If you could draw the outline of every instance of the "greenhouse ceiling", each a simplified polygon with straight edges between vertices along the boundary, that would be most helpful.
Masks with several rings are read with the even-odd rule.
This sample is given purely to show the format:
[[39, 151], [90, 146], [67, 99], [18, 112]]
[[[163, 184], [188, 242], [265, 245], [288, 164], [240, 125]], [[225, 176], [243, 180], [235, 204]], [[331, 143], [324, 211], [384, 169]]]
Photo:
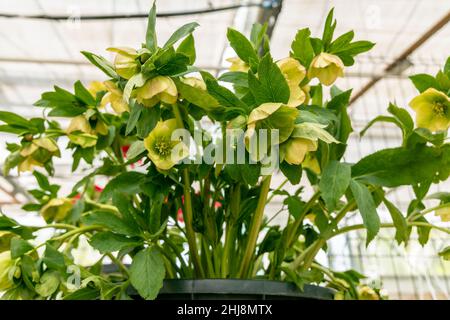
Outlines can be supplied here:
[[[271, 45], [275, 58], [280, 59], [289, 48], [290, 42], [299, 28], [311, 26], [313, 34], [319, 35], [327, 12], [333, 7], [338, 21], [337, 34], [353, 28], [359, 37], [377, 42], [370, 54], [362, 55], [355, 67], [349, 69], [345, 78], [338, 81], [337, 85], [343, 88], [354, 87], [354, 95], [374, 79], [378, 79], [352, 106], [352, 117], [362, 127], [370, 117], [386, 109], [389, 99], [395, 99], [400, 104], [406, 104], [414, 92], [407, 79], [408, 75], [419, 72], [435, 72], [448, 53], [450, 34], [450, 24], [444, 23], [449, 19], [450, 1], [402, 0], [393, 1], [323, 0], [245, 1], [223, 0], [161, 0], [157, 2], [160, 17], [157, 27], [161, 40], [165, 40], [173, 29], [189, 21], [196, 21], [201, 25], [195, 32], [197, 51], [197, 65], [219, 73], [228, 66], [226, 58], [235, 55], [227, 45], [225, 28], [231, 26], [248, 33], [253, 22], [267, 19], [273, 26]], [[123, 1], [119, 0], [79, 1], [24, 0], [0, 2], [0, 109], [18, 111], [25, 116], [33, 116], [36, 111], [29, 107], [39, 98], [41, 92], [48, 90], [55, 84], [70, 89], [73, 82], [79, 79], [86, 83], [95, 80], [105, 80], [104, 75], [85, 60], [80, 51], [85, 50], [113, 58], [104, 48], [115, 46], [138, 46], [145, 33], [146, 15], [151, 5], [151, 0]], [[388, 145], [400, 139], [396, 129], [381, 127], [372, 133], [369, 143], [354, 151], [355, 157], [368, 152], [378, 145]], [[31, 178], [25, 176], [9, 178], [10, 182], [2, 181], [4, 194], [1, 199], [2, 203], [18, 202], [8, 194], [14, 195], [19, 189], [21, 184], [33, 183]], [[61, 179], [72, 179], [64, 155], [57, 164]], [[11, 136], [0, 135], [0, 162], [5, 158], [4, 143], [11, 140]], [[407, 59], [396, 60], [410, 49]], [[385, 73], [386, 67], [396, 62], [395, 67]]]

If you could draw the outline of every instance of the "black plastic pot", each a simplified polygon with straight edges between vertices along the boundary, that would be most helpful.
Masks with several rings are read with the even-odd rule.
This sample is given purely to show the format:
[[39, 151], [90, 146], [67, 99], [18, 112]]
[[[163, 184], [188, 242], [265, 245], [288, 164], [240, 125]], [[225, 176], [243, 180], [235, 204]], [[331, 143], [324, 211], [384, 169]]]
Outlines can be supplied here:
[[163, 286], [157, 299], [166, 300], [170, 300], [174, 299], [181, 300], [290, 300], [297, 299], [326, 300], [333, 299], [334, 293], [333, 289], [310, 285], [305, 285], [303, 291], [300, 291], [295, 284], [278, 281], [258, 280], [222, 279], [206, 279], [202, 280], [165, 280]]
[[[166, 279], [156, 300], [329, 300], [334, 298], [335, 291], [333, 289], [312, 285], [305, 285], [302, 292], [295, 284], [281, 281], [257, 280], [225, 279], [206, 279], [194, 280]], [[118, 268], [114, 265], [105, 265], [102, 272], [109, 273], [116, 272]], [[129, 293], [131, 297], [140, 299], [137, 293], [131, 286]]]

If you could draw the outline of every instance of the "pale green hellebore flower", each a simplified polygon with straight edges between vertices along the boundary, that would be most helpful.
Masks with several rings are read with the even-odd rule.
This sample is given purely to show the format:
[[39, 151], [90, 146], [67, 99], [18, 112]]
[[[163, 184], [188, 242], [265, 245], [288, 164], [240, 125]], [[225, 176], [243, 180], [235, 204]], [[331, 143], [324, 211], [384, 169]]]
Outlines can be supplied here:
[[73, 206], [73, 200], [68, 198], [56, 198], [50, 200], [46, 205], [41, 208], [40, 213], [43, 218], [48, 222], [56, 222], [64, 220], [67, 216], [71, 210]]
[[281, 145], [282, 152], [284, 155], [284, 160], [288, 163], [292, 165], [297, 165], [301, 164], [304, 160], [308, 152], [312, 151], [316, 151], [318, 145], [316, 141], [311, 140], [303, 138], [292, 138], [288, 140], [288, 141]]
[[165, 121], [159, 121], [155, 127], [144, 141], [145, 148], [148, 150], [148, 156], [158, 169], [163, 170], [169, 170], [180, 161], [187, 157], [189, 154], [189, 150], [186, 144], [179, 140], [172, 140], [172, 134], [177, 128], [177, 123], [176, 119], [170, 119]]
[[101, 102], [101, 107], [105, 107], [109, 102], [112, 108], [117, 114], [121, 114], [124, 112], [130, 112], [129, 107], [127, 101], [126, 103], [123, 97], [123, 93], [117, 86], [113, 81], [106, 81], [105, 80], [104, 85], [108, 93], [104, 95]]
[[299, 63], [295, 58], [288, 57], [276, 62], [286, 80], [290, 90], [290, 96], [287, 105], [291, 107], [296, 107], [304, 103], [307, 97], [305, 92], [300, 86], [301, 81], [305, 78], [306, 74], [306, 70], [304, 66]]
[[298, 165], [304, 161], [307, 154], [312, 151], [316, 151], [318, 146], [318, 140], [321, 140], [327, 143], [340, 143], [335, 138], [324, 129], [326, 126], [321, 124], [304, 122], [305, 123], [296, 124], [288, 141], [281, 145], [281, 152], [284, 156], [284, 160], [289, 164]]
[[448, 206], [440, 208], [436, 210], [435, 211], [435, 215], [440, 217], [443, 223], [444, 222], [449, 222], [450, 220], [450, 203]]
[[9, 231], [0, 231], [0, 252], [6, 251], [9, 250], [10, 246], [11, 239], [17, 235]]
[[201, 79], [194, 77], [184, 77], [186, 78], [181, 78], [181, 81], [186, 84], [195, 88], [206, 91], [207, 89], [205, 82]]
[[139, 66], [136, 60], [138, 54], [136, 50], [132, 48], [126, 47], [113, 47], [106, 50], [117, 53], [114, 62], [115, 69], [117, 74], [126, 79], [130, 79], [133, 75], [137, 73]]
[[313, 153], [307, 153], [307, 154], [302, 164], [303, 168], [307, 168], [316, 174], [320, 174], [321, 173], [321, 169], [317, 158]]
[[[244, 137], [247, 150], [254, 161], [259, 161], [265, 157], [268, 153], [271, 145], [276, 144], [280, 144], [288, 139], [294, 128], [294, 122], [299, 112], [296, 108], [290, 107], [280, 103], [265, 103], [251, 111], [247, 121], [247, 130]], [[259, 139], [259, 130], [263, 130], [267, 129], [267, 145], [262, 145], [263, 143]], [[278, 130], [278, 142], [274, 142], [270, 141], [271, 134], [271, 130]]]
[[19, 172], [32, 171], [34, 167], [43, 167], [47, 161], [51, 159], [52, 156], [60, 157], [60, 152], [58, 147], [55, 141], [52, 138], [43, 137], [35, 139], [29, 144], [20, 151], [20, 155], [25, 159], [19, 164], [18, 169]]
[[311, 79], [317, 77], [322, 84], [329, 86], [335, 82], [338, 77], [344, 77], [344, 65], [342, 61], [338, 56], [328, 53], [322, 52], [312, 60], [311, 64], [308, 71], [308, 78]]
[[412, 109], [416, 112], [416, 122], [418, 127], [425, 128], [433, 132], [438, 131], [446, 131], [450, 126], [450, 98], [444, 93], [433, 88], [429, 88], [411, 100], [409, 104]]
[[173, 104], [177, 101], [178, 97], [178, 92], [176, 86], [174, 82], [170, 77], [162, 76], [157, 76], [149, 80], [141, 87], [135, 90], [134, 94], [138, 102], [146, 107], [152, 107], [161, 101], [162, 102], [168, 104]]
[[95, 130], [92, 129], [88, 121], [84, 115], [80, 115], [73, 118], [72, 119], [66, 131], [67, 136], [71, 142], [83, 148], [87, 148], [95, 146], [98, 138], [95, 134]]
[[5, 291], [12, 287], [14, 283], [11, 276], [10, 275], [10, 271], [13, 266], [14, 268], [14, 262], [11, 258], [11, 252], [9, 251], [5, 251], [0, 253], [0, 291]]
[[229, 70], [235, 72], [243, 72], [247, 73], [250, 68], [249, 65], [238, 57], [230, 57], [232, 58], [227, 58], [226, 61], [231, 63]]
[[93, 127], [87, 118], [85, 114], [73, 117], [66, 130], [66, 134], [71, 142], [80, 146], [83, 148], [88, 148], [97, 145], [98, 135], [103, 135], [103, 136], [108, 134], [108, 126], [98, 118], [96, 122], [95, 127]]

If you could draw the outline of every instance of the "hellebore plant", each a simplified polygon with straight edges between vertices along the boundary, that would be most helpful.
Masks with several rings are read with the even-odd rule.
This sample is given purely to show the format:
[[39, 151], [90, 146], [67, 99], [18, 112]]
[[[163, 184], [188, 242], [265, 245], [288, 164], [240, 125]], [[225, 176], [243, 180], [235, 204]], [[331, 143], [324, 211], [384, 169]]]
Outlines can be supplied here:
[[[403, 140], [402, 146], [377, 151], [352, 164], [344, 161], [348, 138], [353, 130], [347, 109], [352, 90], [343, 91], [332, 85], [354, 61], [354, 57], [373, 48], [369, 41], [353, 41], [353, 30], [334, 38], [335, 23], [332, 10], [328, 15], [322, 37], [312, 37], [309, 29], [298, 30], [288, 56], [276, 61], [271, 57], [265, 25], [254, 24], [249, 40], [235, 29], [228, 29], [227, 37], [237, 56], [231, 59], [231, 70], [218, 77], [195, 67], [194, 23], [182, 26], [162, 45], [156, 42], [155, 20], [156, 14], [154, 5], [150, 12], [145, 42], [137, 49], [120, 47], [107, 49], [116, 55], [113, 64], [97, 54], [82, 52], [87, 59], [107, 75], [104, 82], [94, 82], [87, 88], [77, 81], [73, 93], [56, 86], [53, 91], [45, 92], [35, 106], [46, 110], [43, 118], [26, 119], [14, 113], [0, 111], [1, 131], [17, 135], [21, 142], [6, 144], [10, 153], [3, 166], [5, 176], [15, 167], [19, 172], [32, 171], [39, 187], [29, 192], [36, 200], [23, 206], [24, 211], [39, 212], [45, 222], [42, 226], [23, 226], [7, 215], [0, 215], [0, 287], [6, 299], [125, 299], [139, 295], [146, 299], [155, 299], [165, 279], [198, 279], [211, 278], [264, 279], [294, 282], [300, 289], [307, 283], [327, 286], [336, 290], [336, 299], [380, 299], [379, 289], [363, 285], [363, 276], [354, 270], [334, 271], [318, 263], [316, 256], [334, 236], [366, 228], [368, 245], [382, 228], [394, 228], [397, 244], [407, 244], [412, 232], [418, 232], [420, 244], [426, 244], [432, 229], [449, 234], [449, 229], [429, 223], [425, 215], [434, 212], [444, 220], [449, 220], [450, 193], [427, 194], [431, 185], [447, 179], [450, 172], [450, 145], [446, 142], [450, 116], [450, 59], [437, 76], [418, 75], [411, 78], [421, 93], [409, 103], [417, 115], [416, 127], [407, 110], [390, 104], [387, 115], [376, 117], [361, 133], [361, 137], [376, 121], [387, 121], [401, 128]], [[72, 193], [63, 195], [50, 178], [54, 175], [53, 158], [59, 156], [63, 141], [73, 157], [72, 172], [83, 162], [86, 175], [74, 185]], [[406, 213], [402, 213], [386, 196], [389, 191], [400, 186], [410, 186], [416, 194]], [[266, 212], [267, 204], [276, 196], [284, 200], [279, 212]], [[39, 242], [36, 237], [41, 229], [51, 229], [55, 232], [48, 240]], [[393, 222], [381, 222], [376, 209], [385, 206]], [[363, 224], [343, 225], [342, 220], [353, 215], [360, 215]], [[286, 180], [275, 189], [270, 185], [273, 174], [283, 175]], [[80, 258], [80, 250], [95, 250], [90, 263]], [[96, 187], [97, 176], [108, 180], [104, 189]], [[282, 223], [276, 223], [275, 217], [284, 211], [288, 214]], [[116, 268], [108, 273], [102, 270], [103, 264], [115, 264]], [[426, 207], [426, 199], [440, 200], [438, 206]], [[58, 118], [71, 119], [67, 128], [61, 128]], [[446, 260], [450, 256], [448, 248], [440, 253]], [[291, 193], [284, 187], [288, 182], [295, 187]]]

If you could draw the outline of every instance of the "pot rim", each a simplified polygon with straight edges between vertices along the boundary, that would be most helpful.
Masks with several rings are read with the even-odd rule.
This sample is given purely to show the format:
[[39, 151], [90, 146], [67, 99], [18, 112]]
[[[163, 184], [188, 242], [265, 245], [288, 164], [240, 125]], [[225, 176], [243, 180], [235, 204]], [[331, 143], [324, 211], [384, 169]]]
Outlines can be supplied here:
[[302, 292], [294, 283], [288, 282], [259, 279], [170, 279], [166, 279], [161, 289], [160, 294], [210, 294], [225, 295], [229, 294], [234, 295], [249, 295], [272, 296], [278, 296], [304, 298], [327, 299], [334, 299], [335, 290], [328, 288], [315, 285], [311, 285], [305, 284]]

